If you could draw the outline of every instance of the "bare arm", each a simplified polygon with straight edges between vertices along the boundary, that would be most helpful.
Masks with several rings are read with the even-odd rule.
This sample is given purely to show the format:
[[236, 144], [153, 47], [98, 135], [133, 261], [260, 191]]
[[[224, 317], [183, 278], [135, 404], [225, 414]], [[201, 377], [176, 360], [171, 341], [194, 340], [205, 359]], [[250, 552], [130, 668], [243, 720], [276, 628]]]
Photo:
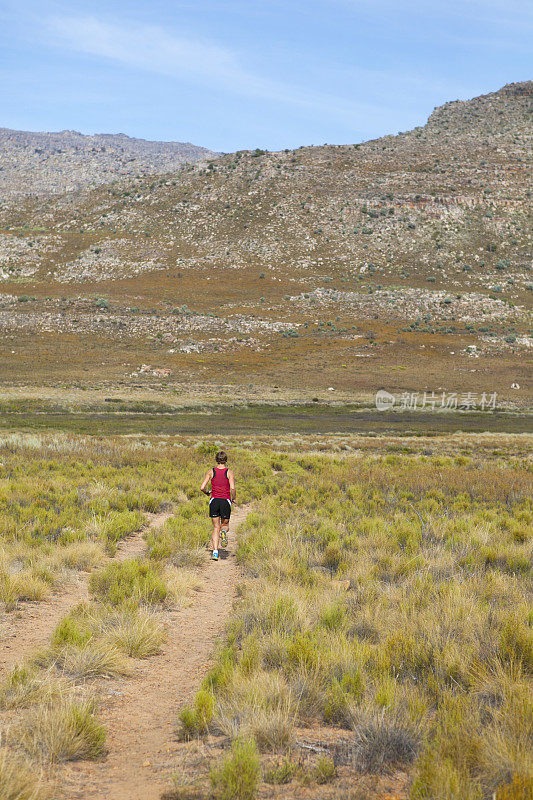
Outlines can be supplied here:
[[211, 471], [207, 472], [200, 488], [201, 491], [208, 495], [210, 494], [210, 489], [206, 488], [211, 478]]
[[230, 494], [232, 502], [234, 502], [236, 497], [236, 493], [235, 480], [234, 475], [232, 471], [228, 471], [228, 478], [230, 486]]

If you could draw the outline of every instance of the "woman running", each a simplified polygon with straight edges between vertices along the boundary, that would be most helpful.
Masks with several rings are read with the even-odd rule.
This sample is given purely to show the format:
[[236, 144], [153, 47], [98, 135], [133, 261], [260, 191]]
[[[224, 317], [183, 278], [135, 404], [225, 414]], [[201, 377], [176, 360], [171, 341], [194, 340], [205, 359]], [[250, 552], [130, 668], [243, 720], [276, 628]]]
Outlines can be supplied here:
[[[212, 560], [219, 560], [219, 543], [222, 548], [226, 548], [228, 543], [228, 533], [232, 502], [234, 502], [236, 497], [235, 480], [232, 471], [227, 468], [227, 455], [224, 451], [220, 451], [215, 456], [216, 466], [207, 472], [200, 488], [202, 492], [211, 497], [209, 504], [209, 515], [212, 519], [213, 526], [212, 541]], [[207, 488], [210, 482], [211, 487]]]

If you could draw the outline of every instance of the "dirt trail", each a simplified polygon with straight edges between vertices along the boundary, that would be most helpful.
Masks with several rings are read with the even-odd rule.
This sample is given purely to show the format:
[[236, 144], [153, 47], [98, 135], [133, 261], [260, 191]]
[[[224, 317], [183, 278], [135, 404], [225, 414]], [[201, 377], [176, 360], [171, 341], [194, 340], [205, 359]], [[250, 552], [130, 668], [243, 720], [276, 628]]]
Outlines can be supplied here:
[[140, 663], [134, 678], [108, 685], [108, 700], [100, 715], [108, 732], [108, 756], [100, 762], [80, 762], [67, 766], [64, 797], [88, 800], [159, 800], [162, 790], [168, 786], [168, 772], [174, 766], [172, 753], [177, 749], [175, 734], [179, 708], [192, 697], [206, 671], [211, 653], [232, 607], [238, 575], [234, 549], [236, 527], [249, 513], [249, 507], [243, 506], [232, 513], [230, 539], [227, 556], [216, 562], [208, 561], [203, 570], [204, 581], [191, 606], [167, 613], [168, 636], [160, 655]]
[[[89, 572], [81, 572], [74, 574], [68, 584], [48, 600], [39, 602], [25, 602], [21, 610], [3, 615], [0, 643], [0, 676], [6, 672], [30, 653], [46, 645], [54, 629], [61, 619], [77, 604], [89, 600], [88, 587]], [[119, 543], [115, 559], [121, 561], [142, 554], [145, 545], [143, 537], [146, 527], [129, 536]], [[167, 512], [156, 514], [147, 513], [148, 527], [159, 527], [172, 515]]]
[[24, 602], [22, 610], [15, 611], [5, 615], [5, 625], [2, 629], [2, 637], [0, 641], [0, 676], [11, 669], [16, 663], [21, 661], [33, 651], [45, 646], [49, 641], [50, 636], [56, 626], [74, 605], [88, 599], [88, 590], [87, 583], [88, 573], [81, 572], [76, 574], [64, 589], [59, 593], [54, 594], [48, 601]]
[[123, 539], [119, 542], [116, 555], [114, 560], [121, 561], [137, 557], [143, 554], [145, 547], [144, 535], [147, 528], [156, 528], [160, 527], [172, 516], [170, 512], [165, 511], [158, 513], [143, 512], [148, 521], [148, 526], [138, 530]]

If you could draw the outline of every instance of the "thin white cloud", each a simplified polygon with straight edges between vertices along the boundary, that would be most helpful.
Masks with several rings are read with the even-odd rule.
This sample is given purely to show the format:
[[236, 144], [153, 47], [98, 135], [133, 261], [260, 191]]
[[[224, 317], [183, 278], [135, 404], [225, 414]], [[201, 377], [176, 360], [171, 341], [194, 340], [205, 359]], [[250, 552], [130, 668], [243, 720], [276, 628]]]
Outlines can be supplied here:
[[386, 109], [377, 104], [357, 103], [352, 100], [279, 82], [257, 75], [243, 67], [236, 53], [217, 44], [176, 35], [154, 25], [117, 24], [92, 17], [55, 16], [46, 21], [54, 44], [69, 47], [73, 50], [109, 60], [132, 68], [211, 86], [217, 86], [233, 93], [285, 103], [327, 113], [359, 125], [363, 119], [372, 116], [373, 120], [386, 116]]
[[61, 40], [75, 50], [117, 61], [130, 66], [177, 77], [192, 74], [205, 79], [218, 73], [221, 78], [233, 78], [238, 77], [242, 80], [245, 76], [239, 74], [239, 68], [233, 55], [230, 51], [218, 46], [175, 36], [168, 33], [162, 28], [157, 26], [131, 26], [114, 24], [102, 21], [94, 17], [54, 17], [49, 20], [49, 27], [56, 36], [57, 40]]

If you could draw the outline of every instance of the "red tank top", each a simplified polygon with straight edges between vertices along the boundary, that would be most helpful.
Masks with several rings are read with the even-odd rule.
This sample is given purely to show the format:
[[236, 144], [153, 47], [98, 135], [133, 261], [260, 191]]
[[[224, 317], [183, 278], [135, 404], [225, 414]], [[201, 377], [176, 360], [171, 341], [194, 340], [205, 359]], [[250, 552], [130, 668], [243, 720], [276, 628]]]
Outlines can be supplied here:
[[211, 495], [213, 498], [226, 499], [231, 499], [230, 484], [228, 477], [228, 468], [223, 469], [213, 468], [213, 474], [211, 480]]

